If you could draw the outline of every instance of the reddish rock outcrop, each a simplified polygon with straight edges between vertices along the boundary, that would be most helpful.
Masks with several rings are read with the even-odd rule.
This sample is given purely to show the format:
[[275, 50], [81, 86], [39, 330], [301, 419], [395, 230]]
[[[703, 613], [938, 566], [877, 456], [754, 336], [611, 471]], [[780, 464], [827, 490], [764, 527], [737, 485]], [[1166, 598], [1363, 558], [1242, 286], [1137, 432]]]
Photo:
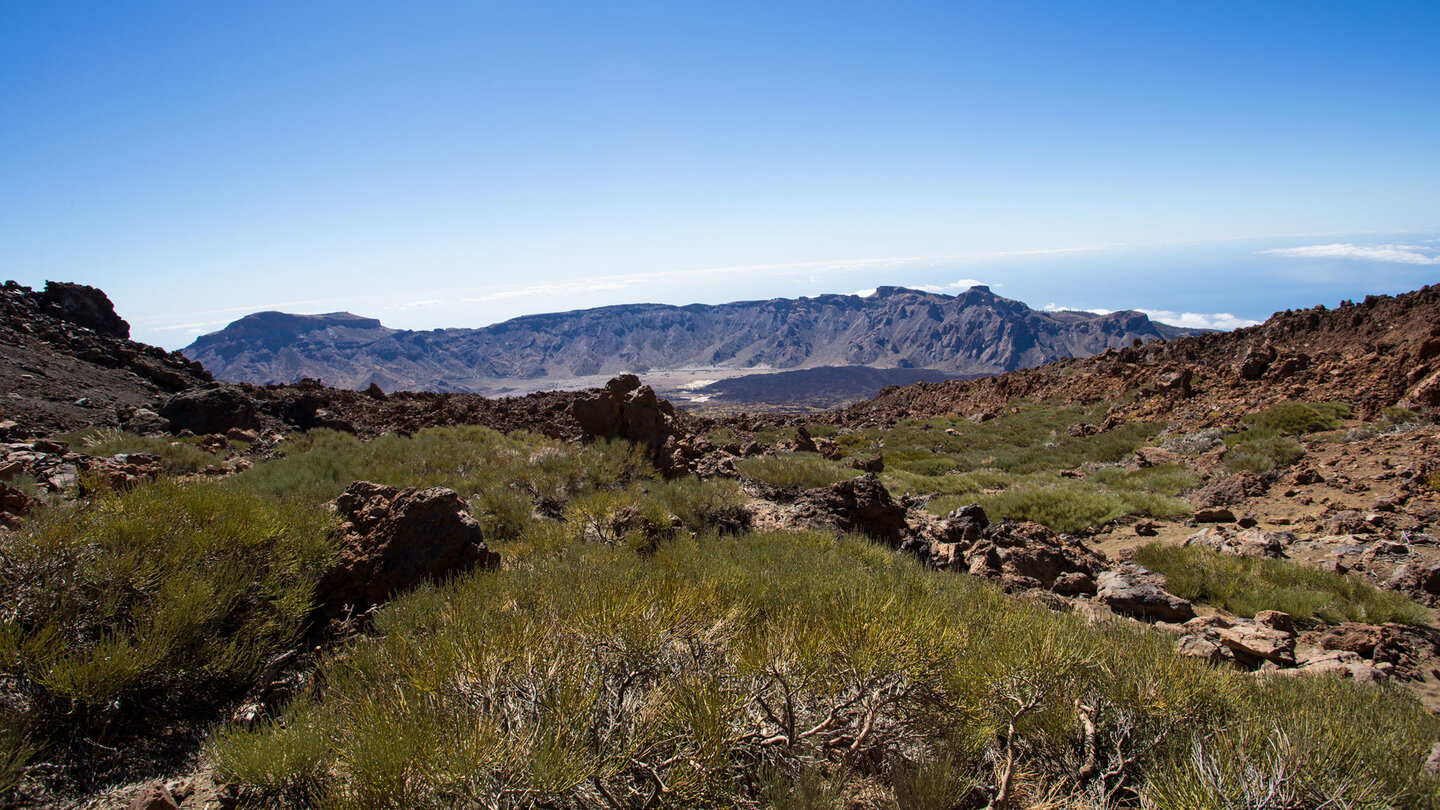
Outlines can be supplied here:
[[893, 546], [899, 546], [907, 534], [907, 507], [894, 499], [878, 478], [871, 473], [826, 487], [807, 490], [799, 495], [790, 513], [789, 521], [798, 525], [830, 525], [845, 531], [857, 531]]
[[571, 409], [586, 438], [621, 438], [646, 446], [662, 471], [671, 474], [688, 472], [686, 456], [679, 446], [685, 432], [679, 428], [673, 406], [666, 400], [658, 399], [650, 386], [642, 384], [636, 375], [624, 374], [610, 380], [606, 387], [578, 395], [574, 400]]
[[359, 613], [401, 591], [427, 581], [435, 581], [477, 567], [487, 568], [497, 566], [501, 557], [487, 548], [480, 525], [472, 518], [458, 494], [448, 488], [401, 489], [360, 480], [350, 485], [332, 504], [346, 520], [340, 531], [341, 558], [317, 586], [318, 615], [325, 619], [341, 617], [347, 609]]

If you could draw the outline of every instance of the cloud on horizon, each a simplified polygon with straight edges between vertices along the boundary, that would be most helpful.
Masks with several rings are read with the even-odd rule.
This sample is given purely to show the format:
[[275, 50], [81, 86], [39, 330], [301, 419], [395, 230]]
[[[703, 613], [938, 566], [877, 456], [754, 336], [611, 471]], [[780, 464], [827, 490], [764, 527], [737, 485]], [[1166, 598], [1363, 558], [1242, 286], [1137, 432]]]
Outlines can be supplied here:
[[1440, 265], [1440, 255], [1433, 255], [1436, 249], [1417, 245], [1394, 244], [1366, 245], [1350, 243], [1333, 243], [1328, 244], [1269, 249], [1257, 252], [1263, 255], [1275, 255], [1299, 258], [1342, 259], [1424, 265]]
[[[1198, 313], [1139, 308], [1134, 308], [1133, 311], [1141, 312], [1152, 320], [1169, 325], [1195, 329], [1208, 329], [1228, 331], [1249, 326], [1257, 325], [1260, 321], [1238, 317], [1230, 313]], [[1041, 309], [1047, 312], [1068, 311], [1089, 312], [1101, 315], [1106, 315], [1117, 310], [1062, 306], [1052, 302]]]

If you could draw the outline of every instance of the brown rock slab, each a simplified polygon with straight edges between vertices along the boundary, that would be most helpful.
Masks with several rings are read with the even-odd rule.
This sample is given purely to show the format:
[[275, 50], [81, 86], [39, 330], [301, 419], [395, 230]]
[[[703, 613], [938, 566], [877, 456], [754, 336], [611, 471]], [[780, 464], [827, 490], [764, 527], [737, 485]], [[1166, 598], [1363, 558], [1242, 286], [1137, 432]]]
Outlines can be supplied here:
[[1117, 571], [1105, 571], [1097, 577], [1098, 597], [1116, 612], [1134, 616], [1165, 621], [1186, 621], [1194, 617], [1194, 609], [1190, 602], [1166, 591], [1154, 584]]
[[1257, 621], [1256, 623], [1238, 623], [1228, 628], [1220, 628], [1215, 631], [1221, 642], [1239, 655], [1262, 659], [1284, 666], [1295, 666], [1295, 633], [1287, 632]]

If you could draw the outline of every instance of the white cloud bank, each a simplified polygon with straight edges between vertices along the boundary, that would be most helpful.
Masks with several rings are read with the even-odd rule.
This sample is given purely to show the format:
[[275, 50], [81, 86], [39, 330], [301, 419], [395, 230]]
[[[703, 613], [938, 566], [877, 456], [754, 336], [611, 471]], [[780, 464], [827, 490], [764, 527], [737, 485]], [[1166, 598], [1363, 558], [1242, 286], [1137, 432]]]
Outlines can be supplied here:
[[[1227, 331], [1258, 324], [1258, 320], [1240, 318], [1230, 313], [1198, 313], [1138, 308], [1134, 310], [1142, 313], [1154, 321], [1183, 328], [1208, 329]], [[1042, 308], [1045, 312], [1068, 311], [1090, 312], [1101, 315], [1107, 315], [1116, 310], [1062, 306], [1051, 302]]]
[[1139, 311], [1145, 314], [1152, 320], [1167, 324], [1186, 328], [1213, 329], [1227, 331], [1249, 326], [1257, 325], [1260, 321], [1238, 317], [1229, 313], [1195, 313], [1160, 310], [1140, 309]]
[[1398, 244], [1364, 245], [1348, 243], [1329, 244], [1270, 249], [1258, 252], [1263, 254], [1302, 258], [1345, 259], [1421, 265], [1440, 265], [1440, 257], [1434, 248], [1412, 245]]

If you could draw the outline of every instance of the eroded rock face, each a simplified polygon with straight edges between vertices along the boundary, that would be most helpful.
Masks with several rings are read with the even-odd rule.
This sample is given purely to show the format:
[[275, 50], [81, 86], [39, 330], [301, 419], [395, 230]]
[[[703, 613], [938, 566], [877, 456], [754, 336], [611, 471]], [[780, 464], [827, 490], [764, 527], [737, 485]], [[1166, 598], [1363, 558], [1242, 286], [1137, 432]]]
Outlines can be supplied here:
[[435, 581], [476, 567], [489, 568], [498, 565], [500, 556], [487, 548], [480, 525], [469, 514], [465, 504], [455, 491], [447, 488], [403, 489], [362, 481], [352, 483], [332, 505], [346, 521], [340, 530], [341, 559], [317, 585], [318, 612], [322, 619], [338, 618], [348, 609], [358, 613], [424, 581]]
[[875, 475], [868, 474], [826, 487], [807, 490], [798, 497], [790, 515], [791, 522], [802, 525], [832, 525], [844, 531], [857, 531], [897, 548], [905, 538], [908, 528], [906, 507], [894, 499]]
[[621, 438], [646, 446], [662, 471], [679, 473], [687, 470], [685, 453], [679, 452], [679, 440], [685, 434], [675, 422], [675, 411], [669, 401], [657, 398], [652, 388], [642, 384], [635, 374], [625, 374], [612, 379], [604, 388], [578, 395], [573, 402], [571, 410], [587, 438]]
[[190, 430], [196, 434], [224, 433], [232, 428], [251, 429], [260, 427], [254, 402], [236, 387], [220, 383], [211, 383], [176, 394], [170, 398], [158, 414], [169, 422], [174, 431]]

